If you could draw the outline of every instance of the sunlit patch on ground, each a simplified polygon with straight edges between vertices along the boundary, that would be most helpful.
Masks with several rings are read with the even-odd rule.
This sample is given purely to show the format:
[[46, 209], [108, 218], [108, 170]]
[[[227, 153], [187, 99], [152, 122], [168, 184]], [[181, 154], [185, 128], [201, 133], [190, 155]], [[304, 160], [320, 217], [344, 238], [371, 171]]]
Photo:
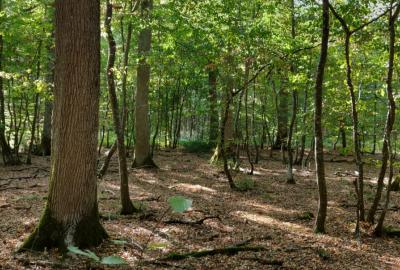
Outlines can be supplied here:
[[[242, 252], [233, 256], [220, 255], [205, 257], [201, 259], [187, 259], [173, 264], [182, 268], [203, 269], [270, 269], [258, 262], [245, 259], [251, 257], [282, 260], [284, 269], [400, 269], [400, 247], [398, 239], [382, 238], [371, 238], [363, 231], [361, 243], [353, 238], [355, 215], [355, 206], [354, 188], [351, 182], [354, 176], [344, 174], [354, 172], [354, 163], [326, 163], [329, 204], [327, 224], [328, 235], [318, 235], [313, 232], [314, 220], [317, 204], [317, 189], [313, 170], [299, 168], [295, 169], [296, 185], [286, 185], [286, 167], [279, 161], [262, 160], [255, 167], [256, 175], [251, 176], [242, 171], [234, 174], [235, 180], [244, 179], [256, 180], [254, 188], [244, 192], [231, 191], [221, 168], [209, 164], [208, 156], [201, 157], [177, 151], [158, 152], [154, 157], [161, 170], [131, 170], [129, 177], [131, 199], [136, 203], [143, 205], [143, 212], [125, 217], [119, 215], [119, 183], [117, 158], [113, 159], [109, 172], [99, 183], [99, 207], [103, 223], [111, 239], [92, 251], [99, 256], [119, 255], [128, 261], [130, 268], [137, 269], [143, 260], [150, 260], [164, 256], [171, 252], [181, 253], [222, 247], [250, 240], [252, 245], [260, 245], [268, 249], [261, 252]], [[47, 189], [47, 179], [44, 172], [43, 177], [11, 182], [8, 189], [0, 192], [0, 269], [58, 269], [54, 265], [61, 264], [68, 269], [78, 269], [87, 262], [79, 256], [63, 258], [55, 250], [44, 253], [30, 253], [16, 256], [12, 253], [36, 225], [44, 208]], [[170, 212], [168, 204], [168, 197], [182, 195], [193, 199], [193, 210], [182, 214]], [[366, 201], [368, 206], [374, 191], [373, 181], [376, 177], [377, 168], [366, 166]], [[31, 175], [36, 169], [27, 168], [22, 171], [8, 171], [0, 167], [0, 178]], [[386, 223], [397, 226], [400, 215], [398, 211], [389, 211]], [[35, 157], [33, 167], [42, 167], [48, 170], [48, 160]], [[391, 208], [400, 204], [399, 193], [393, 192]], [[127, 245], [116, 245], [111, 242], [116, 239], [127, 240]], [[164, 269], [158, 265], [147, 264], [143, 269]], [[138, 247], [147, 245], [151, 247], [142, 252]]]

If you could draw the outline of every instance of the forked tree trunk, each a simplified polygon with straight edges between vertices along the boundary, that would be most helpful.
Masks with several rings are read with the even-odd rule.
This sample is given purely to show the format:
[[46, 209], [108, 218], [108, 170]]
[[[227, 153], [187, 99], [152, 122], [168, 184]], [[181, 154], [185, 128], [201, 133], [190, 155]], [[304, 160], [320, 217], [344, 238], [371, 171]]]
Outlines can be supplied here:
[[323, 149], [322, 115], [323, 85], [324, 75], [328, 52], [329, 32], [329, 0], [323, 0], [322, 9], [323, 20], [322, 29], [322, 38], [320, 58], [316, 78], [315, 93], [314, 97], [315, 101], [314, 127], [315, 137], [315, 157], [316, 175], [318, 186], [319, 199], [317, 216], [315, 226], [315, 232], [320, 233], [325, 233], [325, 223], [327, 212], [327, 189], [326, 185], [324, 164]]
[[118, 102], [116, 93], [114, 69], [116, 50], [116, 43], [114, 39], [111, 27], [111, 24], [113, 12], [113, 5], [107, 0], [106, 3], [106, 10], [105, 27], [109, 49], [108, 53], [107, 74], [107, 80], [108, 90], [112, 112], [115, 132], [117, 139], [117, 145], [119, 165], [120, 183], [121, 215], [126, 215], [131, 214], [136, 211], [130, 199], [128, 174], [124, 136], [124, 128], [120, 118], [120, 112], [118, 106]]
[[[151, 48], [151, 44], [152, 32], [150, 26], [140, 31], [138, 39], [138, 45], [139, 61], [137, 69], [137, 80], [135, 122], [135, 155], [132, 167], [145, 168], [152, 168], [157, 167], [153, 161], [151, 156], [150, 145], [149, 107], [149, 103], [148, 98], [149, 94], [150, 74], [150, 64], [148, 64], [146, 60]], [[153, 0], [143, 0], [141, 3], [141, 17], [149, 21], [151, 12], [153, 5]]]
[[55, 0], [56, 32], [56, 54], [53, 131], [51, 170], [48, 199], [43, 215], [36, 229], [22, 246], [21, 250], [28, 249], [39, 250], [55, 247], [63, 249], [67, 246], [72, 245], [82, 247], [97, 246], [108, 236], [99, 221], [97, 198], [97, 186], [96, 171], [98, 128], [99, 122], [100, 51], [100, 2], [96, 0]]

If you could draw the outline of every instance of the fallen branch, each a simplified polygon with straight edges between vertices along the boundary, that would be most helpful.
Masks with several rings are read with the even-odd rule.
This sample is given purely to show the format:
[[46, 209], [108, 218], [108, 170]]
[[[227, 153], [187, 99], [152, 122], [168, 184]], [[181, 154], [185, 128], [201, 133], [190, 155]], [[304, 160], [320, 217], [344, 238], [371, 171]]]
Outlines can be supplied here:
[[192, 225], [200, 225], [204, 223], [204, 221], [211, 219], [216, 219], [221, 220], [219, 216], [208, 216], [196, 221], [188, 220], [177, 220], [175, 219], [164, 221], [165, 224], [175, 224]]
[[196, 258], [215, 255], [234, 255], [238, 253], [238, 252], [247, 251], [257, 252], [266, 250], [266, 248], [259, 246], [229, 246], [231, 247], [220, 248], [208, 250], [190, 252], [186, 253], [178, 254], [180, 253], [171, 253], [164, 257], [158, 260], [161, 261], [172, 261], [183, 260], [191, 257]]

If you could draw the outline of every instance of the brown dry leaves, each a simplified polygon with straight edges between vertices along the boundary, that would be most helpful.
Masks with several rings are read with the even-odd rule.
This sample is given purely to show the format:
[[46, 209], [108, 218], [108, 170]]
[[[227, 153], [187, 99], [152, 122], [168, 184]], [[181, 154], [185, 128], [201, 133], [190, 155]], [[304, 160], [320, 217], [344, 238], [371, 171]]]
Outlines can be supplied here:
[[[116, 214], [119, 208], [119, 192], [116, 160], [112, 161], [110, 173], [99, 184], [99, 205], [103, 223], [112, 240], [121, 239], [127, 242], [122, 245], [107, 241], [93, 251], [102, 256], [117, 255], [124, 257], [129, 263], [128, 269], [338, 269], [400, 269], [400, 247], [398, 239], [371, 238], [364, 232], [361, 243], [353, 239], [355, 211], [355, 201], [351, 174], [345, 173], [354, 170], [354, 163], [326, 163], [329, 203], [327, 225], [328, 235], [317, 235], [313, 233], [313, 218], [317, 205], [317, 196], [315, 179], [313, 171], [297, 169], [295, 173], [297, 185], [285, 185], [285, 167], [278, 161], [262, 161], [256, 168], [257, 174], [253, 176], [237, 174], [236, 178], [252, 178], [255, 182], [255, 189], [244, 193], [231, 192], [220, 168], [208, 164], [208, 155], [199, 156], [178, 151], [157, 153], [156, 160], [160, 170], [134, 170], [130, 172], [131, 198], [142, 205], [144, 212], [130, 217], [123, 217]], [[0, 168], [0, 187], [10, 187], [0, 191], [0, 269], [85, 269], [89, 267], [101, 269], [106, 268], [74, 256], [63, 257], [56, 251], [36, 253], [14, 254], [16, 247], [31, 232], [38, 220], [44, 205], [47, 191], [48, 159], [36, 157], [31, 167]], [[233, 256], [221, 255], [198, 258], [190, 258], [179, 262], [157, 263], [148, 262], [172, 252], [180, 253], [229, 246], [247, 240], [250, 245], [266, 247], [266, 252], [241, 252]], [[167, 208], [167, 197], [178, 194], [193, 198], [193, 209], [183, 214], [168, 213], [156, 228], [157, 223]], [[366, 170], [366, 199], [369, 203], [373, 197], [376, 168], [371, 167]], [[386, 224], [399, 225], [399, 212], [390, 210]], [[392, 206], [399, 206], [400, 198], [398, 193], [393, 193]], [[149, 240], [153, 249], [142, 252], [140, 248]], [[272, 260], [283, 261], [283, 267], [267, 265]], [[17, 179], [29, 175], [37, 177]], [[215, 217], [196, 222], [209, 216]], [[242, 166], [248, 166], [244, 159]]]

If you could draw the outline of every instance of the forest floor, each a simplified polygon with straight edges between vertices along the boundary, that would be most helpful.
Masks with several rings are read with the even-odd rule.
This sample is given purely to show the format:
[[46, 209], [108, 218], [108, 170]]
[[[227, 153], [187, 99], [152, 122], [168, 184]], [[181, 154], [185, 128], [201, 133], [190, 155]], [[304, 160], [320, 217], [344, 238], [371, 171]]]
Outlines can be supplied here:
[[[355, 199], [353, 183], [355, 165], [351, 162], [326, 162], [326, 171], [329, 199], [327, 225], [327, 235], [313, 233], [314, 217], [317, 207], [317, 189], [314, 170], [297, 168], [295, 172], [297, 185], [286, 185], [286, 172], [276, 153], [275, 160], [268, 160], [266, 152], [264, 158], [256, 167], [255, 175], [251, 176], [244, 173], [235, 174], [235, 180], [241, 179], [242, 183], [254, 183], [254, 187], [246, 192], [231, 191], [221, 168], [208, 164], [209, 154], [194, 154], [181, 151], [158, 151], [154, 159], [160, 168], [156, 170], [130, 170], [131, 198], [143, 207], [143, 212], [130, 216], [117, 215], [119, 208], [119, 183], [116, 157], [112, 162], [108, 173], [99, 183], [99, 205], [102, 221], [111, 239], [92, 251], [99, 256], [117, 255], [122, 257], [130, 264], [117, 269], [400, 269], [400, 241], [395, 238], [375, 238], [370, 236], [364, 223], [361, 241], [353, 238], [355, 223]], [[35, 227], [42, 212], [47, 194], [47, 184], [49, 172], [49, 158], [35, 157], [32, 165], [7, 168], [2, 167], [0, 171], [0, 269], [109, 269], [80, 256], [72, 255], [63, 256], [54, 250], [36, 253], [14, 253], [17, 247]], [[219, 254], [197, 258], [189, 258], [177, 261], [160, 259], [173, 252], [180, 253], [227, 247], [262, 247], [262, 250], [245, 251], [229, 254]], [[168, 212], [168, 197], [180, 194], [193, 200], [192, 209], [182, 214]], [[400, 218], [399, 214], [400, 194], [393, 191], [386, 225], [399, 226]], [[368, 207], [374, 196], [377, 168], [367, 165], [365, 195]], [[141, 250], [147, 242], [151, 243], [145, 251]], [[244, 159], [241, 167], [248, 167]], [[124, 240], [119, 242], [111, 240]]]

